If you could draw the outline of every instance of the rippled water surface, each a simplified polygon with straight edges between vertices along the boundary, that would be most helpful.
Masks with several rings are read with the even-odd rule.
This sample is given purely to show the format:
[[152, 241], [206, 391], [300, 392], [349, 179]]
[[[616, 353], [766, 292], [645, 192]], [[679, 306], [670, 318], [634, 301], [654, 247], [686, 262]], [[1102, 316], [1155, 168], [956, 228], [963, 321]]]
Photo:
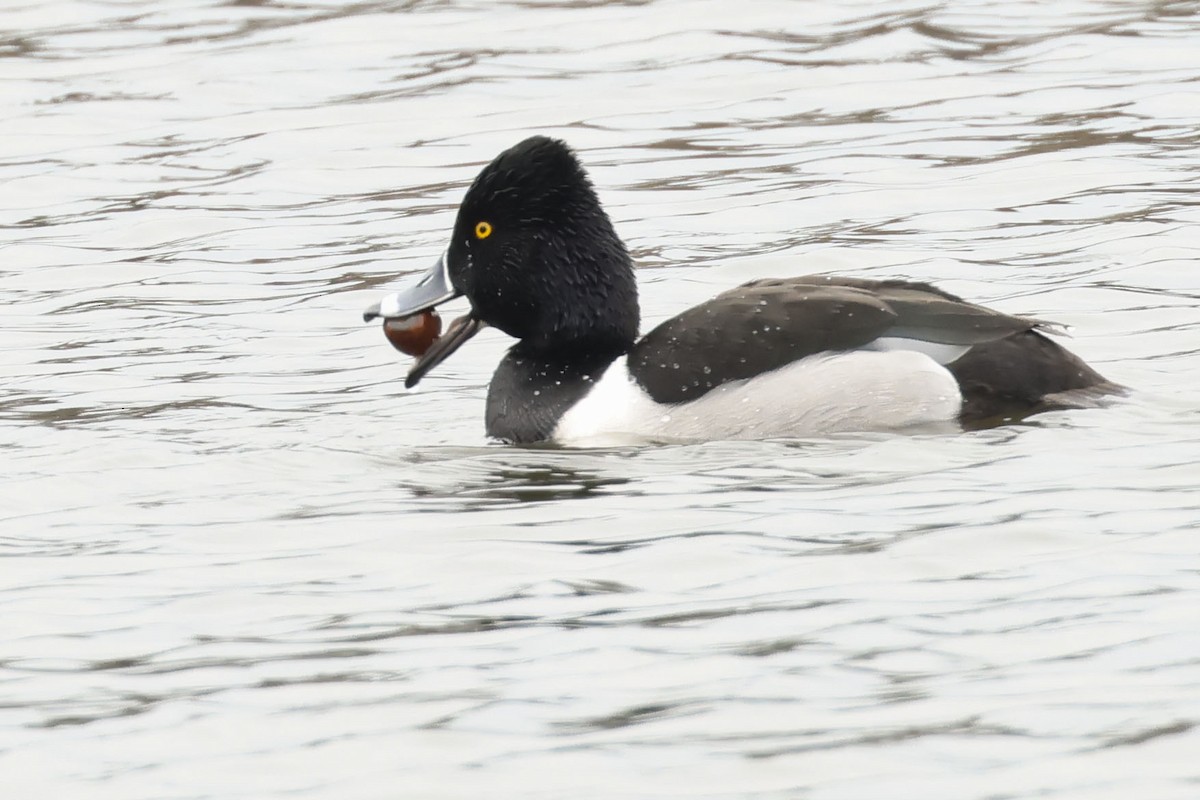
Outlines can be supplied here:
[[[446, 2], [12, 2], [0, 8], [0, 296], [5, 322], [1, 408], [0, 766], [9, 798], [676, 798], [1190, 800], [1200, 795], [1200, 10], [1195, 2]], [[499, 150], [536, 131], [564, 137], [578, 149], [637, 261], [647, 324], [747, 278], [820, 272], [929, 280], [1007, 311], [1050, 317], [1074, 327], [1069, 346], [1134, 393], [1113, 408], [1046, 415], [1020, 425], [956, 436], [882, 436], [582, 451], [504, 448], [482, 437], [483, 392], [505, 337], [486, 331], [409, 395], [400, 388], [406, 365], [359, 316], [364, 305], [439, 254], [468, 180]]]

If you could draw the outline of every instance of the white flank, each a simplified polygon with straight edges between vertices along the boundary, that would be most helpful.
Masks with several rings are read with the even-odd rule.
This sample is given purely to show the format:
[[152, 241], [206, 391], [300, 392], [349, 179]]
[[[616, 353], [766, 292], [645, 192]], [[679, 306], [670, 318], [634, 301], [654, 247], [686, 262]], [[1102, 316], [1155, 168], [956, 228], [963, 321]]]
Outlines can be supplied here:
[[590, 393], [563, 415], [554, 433], [556, 442], [576, 446], [607, 446], [639, 442], [796, 437], [851, 431], [876, 431], [944, 423], [957, 419], [962, 398], [953, 376], [930, 356], [909, 350], [855, 351], [811, 356], [754, 378], [723, 384], [691, 402], [664, 406], [652, 401], [630, 376], [623, 358], [610, 366]]

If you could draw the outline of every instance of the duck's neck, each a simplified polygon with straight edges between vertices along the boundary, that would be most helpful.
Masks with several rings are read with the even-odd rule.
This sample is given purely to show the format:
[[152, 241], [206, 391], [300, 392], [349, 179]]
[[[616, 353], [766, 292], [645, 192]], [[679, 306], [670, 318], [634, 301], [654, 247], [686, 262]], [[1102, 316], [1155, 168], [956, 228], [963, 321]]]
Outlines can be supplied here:
[[589, 392], [608, 366], [628, 351], [630, 345], [609, 342], [602, 345], [559, 347], [553, 350], [533, 347], [522, 341], [508, 351], [498, 367], [489, 385], [486, 412], [486, 431], [488, 436], [519, 444], [534, 443], [550, 439], [563, 414]]

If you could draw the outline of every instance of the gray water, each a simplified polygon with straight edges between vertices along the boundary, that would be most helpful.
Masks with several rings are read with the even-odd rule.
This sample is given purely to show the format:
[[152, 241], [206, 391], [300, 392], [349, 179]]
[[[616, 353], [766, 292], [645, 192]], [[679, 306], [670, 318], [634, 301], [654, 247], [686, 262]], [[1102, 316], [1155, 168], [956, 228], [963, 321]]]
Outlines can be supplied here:
[[[0, 784], [9, 798], [672, 798], [1192, 800], [1200, 795], [1200, 194], [1200, 5], [1194, 2], [368, 2], [9, 2], [0, 11], [0, 295], [4, 316], [0, 487]], [[485, 331], [409, 395], [401, 387], [407, 364], [359, 314], [366, 304], [437, 258], [468, 180], [498, 151], [535, 131], [565, 138], [578, 150], [638, 264], [646, 326], [747, 278], [819, 272], [926, 280], [1004, 310], [1072, 325], [1069, 347], [1134, 392], [1113, 408], [1052, 414], [990, 431], [578, 451], [500, 447], [482, 436], [483, 394], [506, 339]]]

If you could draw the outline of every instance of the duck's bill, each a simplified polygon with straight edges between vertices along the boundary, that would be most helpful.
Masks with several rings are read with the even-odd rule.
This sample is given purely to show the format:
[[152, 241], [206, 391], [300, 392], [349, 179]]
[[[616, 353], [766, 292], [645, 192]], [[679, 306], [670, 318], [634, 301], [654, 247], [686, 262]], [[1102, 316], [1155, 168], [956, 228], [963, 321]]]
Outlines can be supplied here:
[[454, 320], [443, 335], [436, 339], [425, 353], [417, 359], [405, 378], [405, 388], [412, 388], [430, 371], [448, 357], [486, 325], [482, 322], [468, 314]]
[[[386, 297], [364, 310], [364, 321], [369, 322], [378, 318], [391, 319], [408, 317], [431, 310], [436, 306], [462, 295], [453, 286], [449, 276], [445, 253], [414, 285]], [[448, 357], [464, 343], [486, 325], [469, 314], [453, 321], [445, 332], [431, 343], [426, 351], [416, 361], [405, 378], [405, 387], [412, 388], [430, 371]]]
[[363, 315], [364, 321], [368, 322], [381, 317], [386, 319], [404, 317], [424, 311], [459, 296], [461, 293], [454, 289], [449, 276], [444, 254], [428, 272], [421, 277], [416, 284], [386, 297], [366, 309]]

